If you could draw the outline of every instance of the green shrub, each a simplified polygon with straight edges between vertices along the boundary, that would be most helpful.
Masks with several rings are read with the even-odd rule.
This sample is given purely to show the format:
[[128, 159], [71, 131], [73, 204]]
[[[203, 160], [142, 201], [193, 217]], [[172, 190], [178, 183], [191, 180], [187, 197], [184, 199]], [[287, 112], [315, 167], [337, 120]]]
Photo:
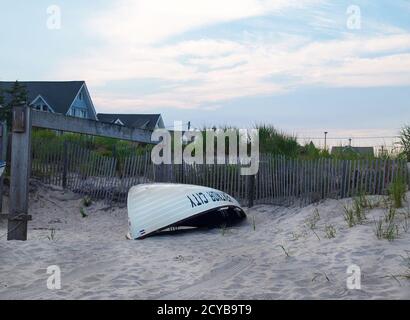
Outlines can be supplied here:
[[300, 154], [301, 148], [297, 141], [297, 137], [288, 135], [283, 132], [278, 131], [276, 128], [271, 125], [262, 124], [255, 127], [259, 130], [260, 153], [268, 153], [278, 155], [284, 155], [290, 157], [296, 157]]
[[410, 127], [409, 125], [402, 127], [400, 134], [400, 142], [403, 148], [403, 151], [404, 155], [409, 163], [410, 161]]

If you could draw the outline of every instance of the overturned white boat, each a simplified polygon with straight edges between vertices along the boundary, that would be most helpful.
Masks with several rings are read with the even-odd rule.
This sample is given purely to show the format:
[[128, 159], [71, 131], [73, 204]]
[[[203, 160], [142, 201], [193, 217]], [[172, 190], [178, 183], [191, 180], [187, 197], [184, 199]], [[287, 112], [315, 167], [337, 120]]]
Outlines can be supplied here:
[[2, 176], [6, 168], [6, 162], [4, 161], [0, 161], [0, 177]]
[[129, 231], [128, 239], [141, 239], [167, 229], [172, 230], [188, 227], [192, 228], [209, 227], [230, 226], [237, 222], [246, 218], [246, 215], [237, 201], [232, 197], [224, 192], [202, 186], [175, 184], [145, 184], [132, 187], [128, 194], [128, 203]]

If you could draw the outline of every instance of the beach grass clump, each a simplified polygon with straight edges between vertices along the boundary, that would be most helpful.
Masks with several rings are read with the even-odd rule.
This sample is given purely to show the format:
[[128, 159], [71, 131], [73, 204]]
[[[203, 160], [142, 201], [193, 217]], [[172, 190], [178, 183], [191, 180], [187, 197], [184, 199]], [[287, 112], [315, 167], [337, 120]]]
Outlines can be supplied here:
[[50, 235], [47, 236], [47, 239], [51, 241], [54, 241], [55, 237], [56, 231], [53, 227], [50, 231]]
[[395, 208], [401, 208], [403, 207], [403, 203], [406, 199], [407, 184], [405, 182], [404, 178], [397, 176], [390, 185], [388, 189], [389, 197]]
[[389, 223], [385, 229], [384, 238], [388, 240], [388, 241], [392, 241], [399, 237], [399, 230], [398, 226], [394, 223]]
[[387, 209], [391, 206], [391, 205], [390, 197], [389, 196], [385, 196], [383, 197], [382, 198], [381, 203], [381, 207]]
[[353, 209], [354, 215], [356, 222], [360, 224], [362, 222], [366, 219], [366, 218], [365, 214], [364, 209], [358, 202], [354, 202]]
[[326, 237], [327, 239], [331, 239], [336, 237], [336, 230], [334, 226], [332, 225], [326, 225], [325, 228]]
[[385, 219], [386, 223], [389, 223], [394, 221], [396, 216], [397, 210], [395, 209], [397, 208], [392, 207], [388, 208], [386, 216], [385, 214]]
[[90, 207], [92, 204], [92, 200], [89, 196], [85, 196], [82, 200], [82, 203], [84, 207]]
[[361, 223], [367, 219], [366, 216], [365, 211], [368, 207], [369, 209], [369, 203], [366, 197], [358, 196], [353, 199], [353, 205], [354, 213], [357, 223], [361, 224]]
[[380, 218], [376, 221], [375, 222], [375, 233], [376, 237], [380, 240], [383, 239], [387, 239], [388, 241], [392, 241], [398, 238], [399, 234], [399, 227], [397, 223], [395, 222], [396, 220], [396, 209], [392, 207], [390, 207], [384, 217], [385, 218]]
[[366, 213], [366, 209], [371, 208], [373, 208], [373, 204], [368, 200], [366, 196], [359, 195], [359, 196], [353, 198], [353, 202], [351, 206], [345, 205], [344, 208], [344, 218], [350, 228], [358, 224], [362, 224], [366, 219], [367, 221]]
[[295, 232], [292, 232], [293, 241], [294, 239], [295, 241], [299, 240], [300, 236], [301, 235]]
[[346, 205], [344, 207], [344, 218], [347, 223], [349, 228], [351, 228], [356, 225], [355, 213], [354, 212], [353, 208], [350, 207]]
[[383, 239], [383, 233], [384, 235], [383, 226], [383, 219], [379, 219], [376, 221], [375, 219], [375, 234], [378, 240], [379, 238], [379, 240]]
[[316, 208], [311, 216], [307, 219], [306, 223], [309, 228], [309, 229], [313, 230], [317, 228], [316, 227], [317, 224], [320, 220], [320, 214], [318, 209]]
[[392, 241], [396, 239], [399, 235], [399, 229], [397, 225], [397, 224], [391, 222], [389, 223], [385, 223], [384, 219], [378, 219], [375, 223], [375, 233], [376, 237], [380, 240], [385, 239], [389, 241]]
[[298, 232], [292, 232], [292, 240], [295, 241], [296, 241], [303, 237], [303, 238], [307, 236], [307, 234], [305, 230]]
[[373, 205], [372, 200], [371, 202], [365, 192], [362, 191], [361, 190], [355, 198], [355, 202], [357, 202], [360, 207], [364, 209], [368, 208], [369, 209], [373, 209]]
[[82, 217], [83, 218], [87, 218], [88, 216], [88, 214], [86, 213], [84, 208], [82, 206], [80, 209], [80, 213]]

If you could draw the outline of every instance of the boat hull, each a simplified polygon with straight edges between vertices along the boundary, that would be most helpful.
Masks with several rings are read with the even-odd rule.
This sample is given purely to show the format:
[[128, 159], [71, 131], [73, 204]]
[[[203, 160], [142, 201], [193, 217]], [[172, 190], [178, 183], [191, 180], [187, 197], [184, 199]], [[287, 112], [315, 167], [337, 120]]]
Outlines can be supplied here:
[[229, 226], [247, 217], [239, 203], [231, 196], [221, 191], [201, 186], [174, 184], [149, 184], [132, 187], [128, 195], [129, 238], [134, 239], [141, 239], [169, 228], [192, 227], [200, 228], [207, 227]]
[[0, 177], [2, 176], [6, 168], [6, 162], [4, 161], [0, 161]]

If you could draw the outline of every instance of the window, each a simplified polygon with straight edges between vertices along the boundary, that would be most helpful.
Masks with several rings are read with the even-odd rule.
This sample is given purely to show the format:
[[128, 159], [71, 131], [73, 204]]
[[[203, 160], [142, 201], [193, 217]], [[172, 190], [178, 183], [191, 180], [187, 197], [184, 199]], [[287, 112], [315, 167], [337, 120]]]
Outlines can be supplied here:
[[51, 112], [47, 105], [46, 104], [42, 102], [39, 102], [32, 105], [33, 109], [40, 111], [47, 112]]
[[82, 108], [80, 108], [72, 107], [71, 112], [70, 110], [70, 115], [73, 116], [83, 118], [87, 118], [87, 110]]
[[36, 104], [34, 107], [35, 109], [39, 111], [43, 111], [43, 104], [39, 103], [40, 104]]
[[83, 100], [83, 94], [82, 91], [79, 95], [79, 100]]

